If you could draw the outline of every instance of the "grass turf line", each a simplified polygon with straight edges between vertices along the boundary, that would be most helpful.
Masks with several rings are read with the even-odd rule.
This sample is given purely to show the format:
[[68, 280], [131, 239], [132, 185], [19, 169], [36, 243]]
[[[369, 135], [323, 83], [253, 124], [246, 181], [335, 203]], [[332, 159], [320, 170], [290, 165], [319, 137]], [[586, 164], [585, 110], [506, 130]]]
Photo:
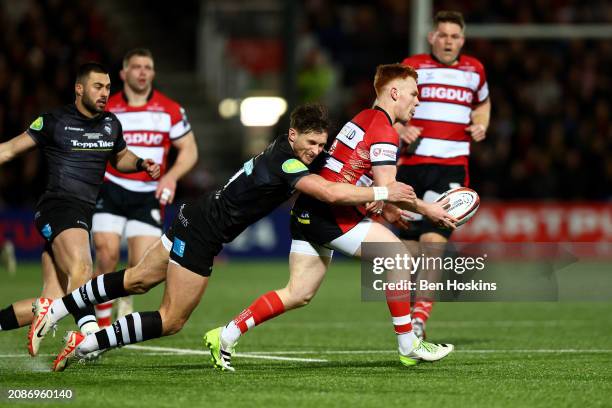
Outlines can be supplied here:
[[[65, 373], [52, 373], [47, 370], [53, 357], [23, 358], [0, 358], [0, 388], [72, 388], [76, 394], [74, 401], [43, 405], [103, 407], [113, 406], [148, 407], [185, 405], [198, 406], [382, 406], [575, 406], [581, 404], [608, 406], [612, 388], [612, 353], [466, 352], [470, 350], [550, 350], [571, 349], [612, 350], [612, 305], [604, 303], [450, 303], [437, 305], [428, 331], [432, 340], [452, 342], [461, 350], [440, 363], [420, 365], [412, 369], [404, 369], [390, 350], [396, 346], [385, 303], [364, 303], [360, 301], [358, 264], [350, 262], [334, 263], [319, 293], [308, 307], [284, 315], [255, 329], [241, 340], [237, 353], [288, 351], [313, 353], [293, 356], [326, 359], [328, 363], [261, 360], [236, 357], [234, 364], [238, 371], [232, 375], [214, 371], [205, 356], [184, 354], [164, 355], [149, 354], [143, 350], [125, 349], [108, 353], [101, 361], [91, 365], [70, 367]], [[206, 330], [224, 323], [252, 301], [258, 294], [285, 285], [287, 278], [287, 263], [232, 262], [215, 268], [207, 293], [186, 327], [176, 336], [144, 343], [149, 346], [202, 350], [201, 337]], [[20, 298], [32, 296], [40, 291], [40, 264], [19, 265], [18, 276], [10, 278], [0, 270], [0, 307]], [[24, 329], [0, 333], [0, 354], [27, 354], [25, 343], [28, 331]], [[156, 288], [152, 293], [135, 298], [136, 310], [155, 310], [159, 305], [163, 288]], [[42, 354], [55, 354], [59, 349], [63, 332], [73, 326], [69, 319], [65, 319], [56, 338], [46, 338], [41, 350]], [[0, 404], [13, 404], [1, 395]], [[18, 406], [41, 406], [22, 401]], [[365, 353], [341, 353], [348, 350]]]

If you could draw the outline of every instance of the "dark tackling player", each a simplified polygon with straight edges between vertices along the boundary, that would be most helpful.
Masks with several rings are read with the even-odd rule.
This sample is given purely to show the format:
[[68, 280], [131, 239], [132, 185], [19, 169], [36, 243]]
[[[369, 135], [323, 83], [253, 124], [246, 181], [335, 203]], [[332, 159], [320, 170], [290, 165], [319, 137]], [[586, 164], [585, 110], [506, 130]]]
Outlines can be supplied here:
[[[93, 209], [108, 160], [121, 171], [130, 172], [145, 170], [154, 177], [159, 177], [159, 167], [150, 160], [142, 160], [128, 150], [122, 136], [122, 127], [113, 113], [104, 112], [110, 89], [110, 80], [106, 69], [97, 63], [86, 63], [79, 68], [75, 85], [76, 103], [53, 110], [38, 117], [25, 132], [7, 142], [0, 145], [0, 164], [7, 162], [19, 154], [36, 147], [42, 149], [48, 164], [48, 180], [46, 188], [36, 207], [35, 220], [36, 227], [46, 242], [42, 256], [43, 282], [43, 299], [27, 299], [17, 302], [0, 312], [0, 324], [4, 330], [27, 324], [32, 320], [31, 305], [34, 300], [34, 309], [39, 312], [47, 309], [51, 303], [45, 298], [60, 296], [78, 287], [92, 277], [92, 265], [89, 238]], [[86, 308], [75, 315], [76, 323], [85, 334], [98, 330], [92, 308]], [[39, 343], [37, 335], [50, 329], [33, 324], [29, 334], [29, 351], [32, 356], [37, 353]]]
[[144, 293], [165, 279], [166, 285], [161, 308], [157, 311], [130, 314], [116, 321], [111, 327], [86, 336], [74, 331], [67, 334], [65, 347], [54, 362], [53, 370], [62, 371], [70, 357], [80, 357], [95, 351], [174, 334], [181, 329], [199, 302], [206, 288], [212, 269], [214, 256], [220, 252], [223, 244], [231, 241], [250, 225], [263, 217], [298, 191], [311, 195], [322, 201], [338, 204], [360, 204], [377, 200], [387, 200], [400, 203], [413, 201], [415, 197], [411, 187], [395, 182], [379, 187], [359, 187], [348, 184], [330, 182], [315, 174], [310, 174], [308, 167], [322, 151], [327, 139], [328, 118], [325, 108], [320, 105], [304, 105], [292, 111], [289, 135], [279, 137], [261, 154], [245, 163], [221, 190], [204, 196], [192, 204], [183, 204], [169, 229], [161, 239], [148, 250], [144, 258], [133, 268], [100, 276], [63, 298], [54, 301], [48, 311], [38, 314], [35, 321], [52, 326], [60, 319], [87, 306], [130, 294]]
[[[224, 370], [235, 371], [231, 364], [231, 355], [240, 337], [255, 327], [288, 311], [307, 305], [317, 292], [323, 280], [335, 250], [356, 258], [362, 258], [361, 243], [402, 243], [386, 226], [371, 220], [362, 207], [343, 207], [318, 201], [307, 195], [300, 195], [293, 206], [291, 226], [292, 242], [289, 259], [289, 281], [286, 287], [271, 291], [262, 295], [225, 325], [207, 332], [204, 339], [211, 352], [216, 367]], [[419, 102], [415, 71], [410, 67], [398, 64], [380, 65], [373, 80], [377, 97], [374, 108], [361, 111], [341, 129], [319, 174], [328, 181], [359, 185], [385, 185], [395, 180], [399, 135], [393, 127], [394, 122], [408, 122]], [[454, 349], [452, 345], [429, 343], [418, 339], [412, 331], [410, 309], [409, 291], [386, 290], [387, 303], [398, 342], [399, 359], [403, 365], [412, 366], [423, 360], [435, 361], [445, 357]], [[437, 224], [453, 228], [456, 221], [444, 210], [445, 203], [427, 203], [417, 199], [405, 207], [424, 215]], [[384, 208], [383, 213], [387, 221], [396, 221], [398, 208]], [[392, 283], [411, 278], [408, 272], [394, 270]], [[388, 249], [380, 248], [377, 257], [395, 257], [394, 246], [388, 245]]]

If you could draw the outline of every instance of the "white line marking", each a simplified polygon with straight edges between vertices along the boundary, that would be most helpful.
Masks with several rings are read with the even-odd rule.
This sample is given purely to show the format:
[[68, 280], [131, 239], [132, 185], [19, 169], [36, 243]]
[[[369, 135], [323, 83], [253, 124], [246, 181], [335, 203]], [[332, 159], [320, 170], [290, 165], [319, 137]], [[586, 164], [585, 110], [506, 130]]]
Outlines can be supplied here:
[[[585, 325], [590, 325], [594, 322], [590, 320], [497, 320], [493, 321], [481, 320], [466, 320], [462, 321], [432, 321], [427, 327], [440, 328], [467, 328], [490, 327], [549, 327]], [[279, 322], [274, 326], [267, 326], [267, 330], [277, 329], [278, 330], [284, 330], [288, 327], [294, 327], [314, 329], [343, 328], [351, 328], [357, 326], [365, 326], [388, 327], [392, 323], [384, 321], [355, 321], [351, 322]], [[600, 325], [611, 321], [598, 321], [599, 326]]]
[[[161, 352], [171, 352], [176, 354], [199, 355], [204, 355], [208, 356], [211, 354], [207, 351], [191, 349], [186, 349], [163, 347], [149, 346], [133, 345], [129, 345], [124, 348], [140, 350], [156, 351]], [[329, 361], [324, 359], [304, 358], [286, 357], [263, 354], [235, 353], [234, 355], [238, 357], [260, 359], [286, 361], [309, 362], [327, 362]]]
[[[476, 354], [481, 353], [612, 353], [612, 349], [470, 349], [459, 350], [455, 349], [454, 352], [465, 353], [472, 353]], [[286, 351], [256, 351], [246, 353], [252, 356], [262, 353], [271, 355], [275, 354], [286, 355], [334, 355], [353, 354], [357, 355], [370, 354], [388, 354], [397, 353], [397, 350], [317, 350], [306, 351], [300, 350]]]
[[[329, 362], [328, 360], [311, 358], [283, 357], [283, 355], [356, 355], [379, 354], [396, 354], [397, 350], [287, 350], [285, 351], [255, 351], [233, 354], [238, 357], [258, 359], [303, 362]], [[473, 349], [457, 350], [456, 348], [455, 353], [480, 354], [486, 354], [497, 353], [504, 354], [508, 353], [527, 354], [531, 353], [552, 354], [556, 353], [605, 354], [612, 353], [612, 349]], [[135, 345], [129, 345], [124, 348], [136, 350], [153, 351], [149, 353], [142, 353], [148, 356], [193, 355], [203, 355], [208, 356], [209, 352], [201, 350]], [[0, 358], [32, 358], [27, 354], [0, 354]], [[55, 356], [55, 354], [38, 354], [44, 357]]]
[[[32, 357], [28, 354], [0, 354], [0, 358], [30, 358]], [[37, 354], [37, 356], [56, 356], [56, 354]]]

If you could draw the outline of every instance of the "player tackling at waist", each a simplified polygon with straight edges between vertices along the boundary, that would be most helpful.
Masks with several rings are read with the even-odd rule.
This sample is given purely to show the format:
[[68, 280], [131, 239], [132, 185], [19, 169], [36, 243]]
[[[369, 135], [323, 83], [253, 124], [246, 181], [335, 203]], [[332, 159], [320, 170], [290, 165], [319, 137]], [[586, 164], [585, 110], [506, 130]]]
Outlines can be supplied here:
[[[334, 249], [352, 257], [362, 258], [361, 244], [370, 242], [396, 244], [402, 242], [385, 226], [370, 219], [361, 207], [343, 207], [319, 201], [310, 196], [300, 195], [292, 211], [291, 229], [292, 241], [289, 260], [290, 278], [286, 287], [262, 295], [226, 325], [210, 331], [205, 336], [205, 341], [211, 352], [217, 368], [233, 371], [231, 356], [240, 337], [250, 329], [285, 312], [308, 304], [319, 288], [331, 261]], [[361, 111], [340, 130], [320, 175], [329, 181], [358, 185], [384, 185], [396, 181], [396, 158], [400, 137], [393, 127], [393, 123], [409, 121], [418, 103], [417, 74], [413, 68], [399, 64], [380, 65], [373, 80], [377, 97], [374, 108]], [[453, 345], [430, 343], [418, 338], [412, 331], [410, 311], [410, 294], [408, 290], [386, 291], [387, 303], [397, 337], [400, 363], [408, 367], [423, 361], [441, 360], [453, 350]], [[399, 204], [406, 209], [419, 212], [436, 224], [452, 229], [456, 220], [443, 210], [447, 201], [432, 204], [416, 200]], [[387, 221], [396, 222], [401, 218], [397, 208], [386, 204], [382, 211]], [[401, 245], [388, 245], [384, 251], [404, 248], [407, 257], [410, 253]], [[397, 281], [402, 279], [402, 271], [390, 270]], [[410, 279], [407, 270], [404, 279]]]
[[76, 332], [68, 332], [65, 338], [65, 347], [53, 363], [54, 371], [62, 371], [72, 357], [80, 358], [91, 352], [125, 345], [174, 334], [182, 328], [203, 295], [212, 271], [214, 257], [219, 253], [224, 243], [230, 242], [250, 225], [263, 217], [298, 191], [308, 194], [322, 201], [339, 204], [354, 205], [383, 199], [398, 203], [414, 201], [415, 197], [411, 187], [391, 180], [388, 185], [376, 187], [359, 187], [344, 183], [334, 183], [310, 172], [309, 167], [322, 151], [327, 141], [328, 118], [326, 109], [320, 105], [306, 105], [296, 108], [291, 115], [291, 126], [287, 135], [280, 136], [259, 155], [246, 162], [222, 189], [202, 197], [192, 204], [182, 204], [170, 228], [146, 253], [144, 257], [135, 267], [98, 276], [68, 295], [56, 300], [47, 299], [52, 305], [34, 316], [33, 326], [46, 328], [32, 338], [30, 347], [37, 350], [46, 333], [63, 317], [87, 307], [131, 294], [143, 293], [165, 280], [166, 284], [161, 307], [155, 311], [127, 314], [107, 328], [86, 336]]

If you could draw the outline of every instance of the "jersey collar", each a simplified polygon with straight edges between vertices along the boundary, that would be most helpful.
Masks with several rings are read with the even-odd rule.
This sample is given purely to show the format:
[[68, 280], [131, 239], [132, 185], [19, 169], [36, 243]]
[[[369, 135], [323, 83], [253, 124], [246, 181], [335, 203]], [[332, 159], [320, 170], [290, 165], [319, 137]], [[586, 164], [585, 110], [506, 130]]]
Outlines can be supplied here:
[[[124, 90], [122, 88], [121, 92], [121, 96], [125, 103], [129, 105], [129, 102]], [[154, 94], [155, 91], [154, 87], [152, 87], [150, 92], [147, 97], [147, 102], [149, 102], [152, 98]]]
[[385, 110], [378, 106], [375, 106], [373, 109], [380, 111], [384, 113], [386, 117], [389, 122], [390, 125], [393, 125], [393, 123], [389, 115]]
[[450, 67], [456, 65], [454, 64], [458, 64], [460, 59], [461, 59], [462, 54], [460, 53], [458, 54], [456, 59], [449, 65], [442, 62], [431, 52], [430, 55], [431, 58], [437, 63], [441, 65]]
[[105, 116], [106, 112], [107, 111], [104, 111], [97, 115], [91, 118], [86, 116], [82, 113], [80, 112], [75, 103], [70, 103], [72, 104], [68, 105], [69, 109], [74, 112], [75, 116], [76, 114], [79, 119], [86, 121], [90, 121], [91, 122], [96, 121]]

